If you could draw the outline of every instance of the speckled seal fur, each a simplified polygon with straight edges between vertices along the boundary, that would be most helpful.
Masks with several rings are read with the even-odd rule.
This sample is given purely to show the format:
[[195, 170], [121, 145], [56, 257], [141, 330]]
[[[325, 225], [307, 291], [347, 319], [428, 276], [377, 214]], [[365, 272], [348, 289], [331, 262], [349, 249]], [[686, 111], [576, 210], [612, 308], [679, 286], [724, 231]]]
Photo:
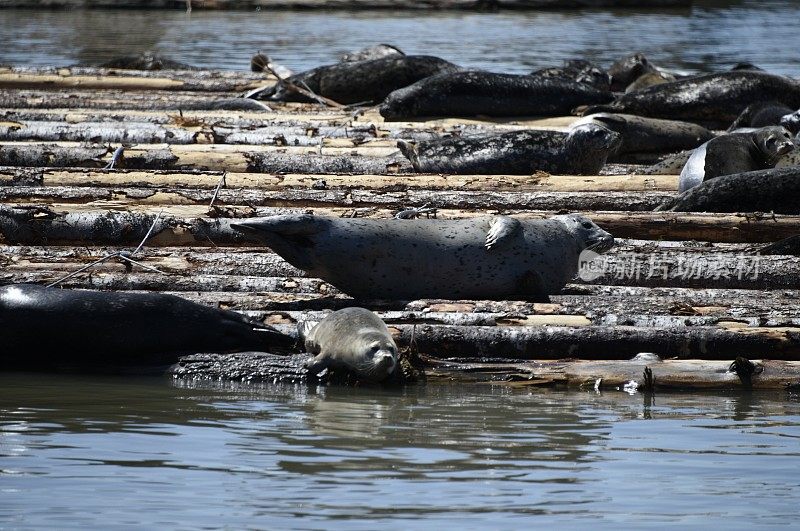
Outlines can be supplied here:
[[312, 356], [305, 365], [312, 374], [316, 375], [326, 368], [342, 368], [355, 374], [358, 379], [371, 382], [378, 382], [387, 378], [397, 367], [398, 352], [397, 347], [385, 323], [374, 313], [364, 308], [350, 307], [333, 312], [318, 323], [300, 322], [297, 328], [307, 350]]
[[770, 168], [775, 166], [782, 156], [792, 151], [796, 147], [789, 131], [780, 126], [770, 126], [747, 133], [734, 133], [722, 135], [711, 140], [694, 150], [680, 173], [679, 192], [683, 192], [711, 179], [727, 175]]
[[520, 300], [546, 301], [576, 275], [580, 253], [589, 247], [599, 253], [613, 245], [613, 237], [584, 216], [572, 213], [543, 220], [522, 220], [506, 216], [482, 217], [459, 220], [426, 219], [404, 220], [333, 218], [308, 215], [284, 215], [250, 219], [232, 224], [234, 228], [250, 232], [290, 263], [313, 276], [322, 278], [353, 297], [368, 299], [408, 300], [422, 298]]
[[557, 174], [596, 175], [606, 163], [608, 156], [618, 148], [621, 142], [618, 134], [603, 127], [592, 124], [586, 124], [567, 133], [536, 130], [515, 131], [501, 134], [471, 137], [451, 137], [413, 144], [402, 140], [397, 143], [403, 155], [409, 159], [416, 172], [459, 174], [503, 174], [526, 175], [541, 171]]

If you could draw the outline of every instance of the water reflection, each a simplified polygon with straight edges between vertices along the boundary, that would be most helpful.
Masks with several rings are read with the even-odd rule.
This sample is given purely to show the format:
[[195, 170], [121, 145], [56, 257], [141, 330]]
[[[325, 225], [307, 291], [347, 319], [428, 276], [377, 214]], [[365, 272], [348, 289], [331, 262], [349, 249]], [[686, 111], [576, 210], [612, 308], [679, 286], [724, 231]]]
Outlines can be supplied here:
[[388, 40], [409, 53], [433, 53], [468, 67], [521, 73], [556, 64], [567, 58], [585, 57], [605, 65], [632, 51], [643, 51], [657, 64], [673, 69], [704, 72], [726, 69], [738, 62], [747, 60], [774, 72], [797, 75], [797, 65], [791, 47], [800, 29], [800, 2], [772, 0], [724, 1], [697, 0], [692, 9], [652, 10], [586, 10], [582, 11], [471, 13], [447, 12], [426, 13], [381, 11], [377, 12], [232, 12], [196, 11], [189, 15], [179, 11], [56, 11], [4, 10], [0, 19], [0, 32], [5, 40], [0, 52], [0, 62], [39, 65], [61, 65], [104, 62], [115, 57], [154, 50], [180, 61], [202, 67], [247, 70], [250, 56], [260, 49], [292, 69], [301, 70], [334, 61], [341, 53]]
[[[781, 523], [797, 510], [785, 503], [800, 492], [792, 467], [799, 454], [800, 404], [781, 395], [742, 394], [629, 396], [623, 393], [528, 392], [497, 387], [428, 385], [393, 391], [370, 389], [252, 386], [218, 383], [176, 383], [160, 378], [112, 378], [14, 374], [0, 377], [0, 521], [28, 527], [56, 525], [56, 514], [92, 527], [111, 520], [145, 526], [198, 526], [265, 527], [286, 525], [302, 517], [303, 527], [327, 527], [332, 520], [348, 519], [348, 526], [371, 528], [389, 520], [409, 524], [514, 527], [533, 521], [539, 525], [589, 518], [611, 524], [633, 518], [643, 522], [689, 522], [733, 517], [743, 522]], [[755, 488], [772, 496], [766, 508], [737, 501], [751, 496]], [[657, 502], [639, 503], [642, 492], [658, 492]]]

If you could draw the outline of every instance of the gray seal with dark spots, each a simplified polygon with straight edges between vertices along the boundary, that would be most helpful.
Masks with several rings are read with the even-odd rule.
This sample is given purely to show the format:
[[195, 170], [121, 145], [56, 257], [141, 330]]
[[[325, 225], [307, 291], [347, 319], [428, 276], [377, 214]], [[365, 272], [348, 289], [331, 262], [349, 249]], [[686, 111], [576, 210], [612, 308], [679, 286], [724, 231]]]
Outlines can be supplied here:
[[311, 374], [317, 375], [326, 368], [343, 369], [353, 373], [361, 380], [372, 382], [379, 382], [385, 379], [394, 371], [397, 364], [397, 347], [385, 323], [376, 315], [367, 309], [356, 307], [349, 307], [334, 312], [316, 324], [301, 321], [298, 328], [307, 352], [314, 356], [305, 364]]
[[264, 324], [252, 322], [237, 313], [201, 305], [172, 295], [149, 293], [126, 293], [60, 289], [25, 284], [0, 287], [0, 327], [3, 337], [3, 344], [0, 350], [0, 369], [18, 367], [38, 369], [64, 366], [97, 369], [113, 367], [167, 365], [178, 361], [180, 355], [202, 352], [270, 351], [291, 349], [295, 340]]
[[505, 216], [485, 217], [457, 220], [429, 219], [401, 220], [331, 218], [308, 215], [286, 215], [258, 218], [232, 223], [234, 228], [250, 232], [291, 264], [316, 277], [322, 278], [353, 297], [369, 299], [409, 300], [421, 298], [519, 300], [546, 301], [577, 274], [580, 255], [586, 248], [601, 252], [613, 245], [613, 238], [586, 217], [573, 213], [542, 220], [523, 220]]
[[[460, 67], [443, 59], [431, 56], [390, 56], [378, 59], [352, 62], [345, 62], [318, 67], [286, 78], [287, 82], [302, 88], [307, 88], [315, 94], [335, 101], [342, 104], [350, 104], [381, 101], [392, 92], [435, 74], [459, 71]], [[257, 92], [250, 92], [249, 97], [279, 101], [313, 102], [310, 98], [286, 88], [286, 83], [280, 83]]]
[[606, 91], [610, 91], [610, 76], [602, 69], [591, 62], [579, 59], [575, 59], [565, 61], [563, 67], [553, 67], [541, 69], [534, 71], [530, 75], [539, 77], [566, 80], [590, 85], [600, 90]]
[[745, 108], [729, 127], [728, 131], [733, 133], [736, 129], [743, 128], [758, 128], [777, 125], [782, 125], [781, 121], [783, 117], [792, 113], [793, 109], [782, 103], [773, 101], [765, 101], [752, 104]]
[[614, 98], [610, 92], [597, 89], [589, 85], [568, 80], [525, 75], [502, 74], [478, 71], [465, 71], [434, 75], [391, 93], [380, 107], [380, 114], [387, 120], [398, 120], [421, 117], [453, 116], [458, 117], [479, 115], [493, 117], [524, 116], [559, 116], [567, 114], [576, 106], [608, 102]]
[[528, 175], [540, 171], [556, 174], [595, 175], [602, 169], [608, 157], [620, 144], [620, 135], [603, 127], [592, 124], [586, 124], [567, 133], [551, 131], [532, 130], [516, 131], [493, 135], [473, 137], [452, 137], [413, 144], [402, 140], [398, 142], [398, 146], [417, 172], [460, 174], [503, 174]]
[[669, 119], [721, 123], [726, 127], [748, 106], [756, 102], [770, 100], [779, 102], [794, 108], [800, 107], [800, 82], [790, 78], [756, 71], [733, 71], [693, 77], [650, 87], [643, 90], [624, 94], [612, 103], [592, 106], [581, 110], [584, 115], [600, 112], [615, 112]]
[[657, 73], [658, 69], [647, 60], [643, 53], [635, 53], [618, 60], [613, 63], [607, 72], [610, 78], [611, 90], [618, 92], [625, 91], [628, 86], [643, 75], [650, 73]]
[[694, 150], [680, 173], [679, 192], [683, 192], [706, 181], [722, 176], [774, 167], [782, 156], [792, 151], [795, 147], [792, 137], [785, 128], [778, 126], [762, 128], [750, 133], [732, 133], [719, 136], [711, 140]]
[[389, 57], [405, 56], [405, 53], [395, 46], [387, 44], [379, 44], [356, 51], [344, 54], [341, 58], [339, 62], [354, 62], [378, 59]]
[[600, 113], [587, 116], [575, 122], [571, 127], [576, 127], [588, 123], [594, 123], [621, 134], [622, 142], [617, 152], [621, 154], [628, 153], [668, 153], [688, 149], [692, 149], [713, 138], [714, 134], [704, 127], [688, 122], [658, 119], [626, 114]]
[[771, 212], [777, 214], [800, 215], [800, 203], [797, 199], [800, 195], [800, 167], [789, 167], [754, 171], [723, 176], [707, 181], [682, 193], [675, 198], [669, 200], [656, 209], [660, 211], [695, 212]]

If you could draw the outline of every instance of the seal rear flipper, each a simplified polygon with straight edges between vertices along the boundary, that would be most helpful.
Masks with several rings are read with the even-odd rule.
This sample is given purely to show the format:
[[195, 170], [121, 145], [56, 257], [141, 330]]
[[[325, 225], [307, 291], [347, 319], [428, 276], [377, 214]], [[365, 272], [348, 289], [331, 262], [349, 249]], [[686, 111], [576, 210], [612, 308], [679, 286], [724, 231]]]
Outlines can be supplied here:
[[489, 229], [486, 236], [485, 245], [486, 249], [490, 250], [512, 239], [512, 237], [520, 231], [522, 226], [518, 220], [507, 216], [497, 216], [491, 220]]
[[544, 283], [540, 274], [535, 271], [530, 270], [523, 275], [518, 284], [517, 290], [521, 300], [525, 300], [531, 302], [535, 302], [550, 303], [549, 295], [544, 288]]
[[311, 237], [323, 231], [326, 226], [324, 220], [309, 214], [280, 215], [255, 218], [231, 223], [232, 228], [251, 234], [260, 240], [294, 266], [307, 271], [313, 270], [315, 263], [309, 253], [313, 251], [314, 243]]

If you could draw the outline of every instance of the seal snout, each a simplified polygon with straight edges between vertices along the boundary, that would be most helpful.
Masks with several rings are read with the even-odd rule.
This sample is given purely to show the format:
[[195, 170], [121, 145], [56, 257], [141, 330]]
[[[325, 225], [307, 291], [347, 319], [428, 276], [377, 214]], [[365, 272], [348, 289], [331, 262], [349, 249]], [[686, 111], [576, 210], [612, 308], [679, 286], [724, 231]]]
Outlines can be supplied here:
[[393, 352], [389, 350], [378, 350], [373, 357], [373, 361], [376, 372], [388, 375], [394, 371], [396, 364], [396, 360]]

